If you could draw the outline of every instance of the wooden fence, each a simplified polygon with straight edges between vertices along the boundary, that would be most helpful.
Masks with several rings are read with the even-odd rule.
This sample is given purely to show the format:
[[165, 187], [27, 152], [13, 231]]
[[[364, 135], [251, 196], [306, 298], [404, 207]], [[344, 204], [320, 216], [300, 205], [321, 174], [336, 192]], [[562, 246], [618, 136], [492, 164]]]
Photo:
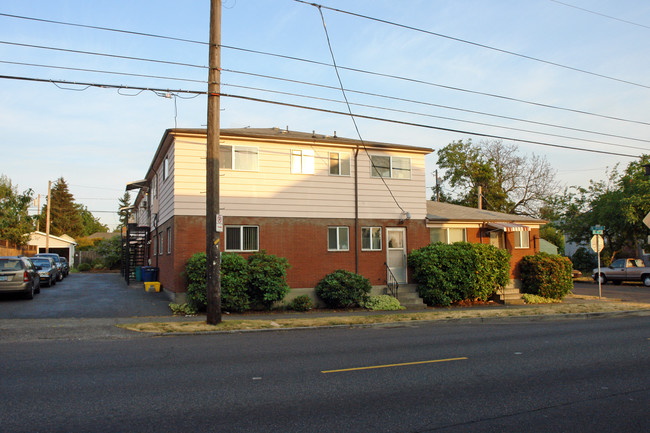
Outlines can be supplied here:
[[19, 255], [28, 256], [32, 256], [38, 253], [38, 247], [33, 245], [28, 245], [21, 247], [16, 246], [16, 245], [5, 240], [0, 240], [0, 256], [15, 256]]

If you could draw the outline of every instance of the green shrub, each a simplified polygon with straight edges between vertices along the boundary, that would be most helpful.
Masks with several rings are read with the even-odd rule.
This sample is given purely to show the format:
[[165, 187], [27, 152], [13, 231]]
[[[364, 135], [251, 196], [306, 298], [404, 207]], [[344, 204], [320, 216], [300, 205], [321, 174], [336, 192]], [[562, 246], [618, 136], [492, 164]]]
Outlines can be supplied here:
[[197, 311], [197, 310], [188, 304], [187, 303], [181, 304], [170, 303], [169, 306], [174, 316], [175, 315], [183, 315], [187, 316], [192, 315], [196, 315]]
[[315, 289], [317, 294], [326, 304], [329, 308], [348, 308], [357, 306], [365, 301], [371, 289], [371, 284], [369, 280], [364, 277], [345, 270], [337, 270], [332, 273], [327, 275], [316, 285]]
[[92, 268], [90, 263], [82, 263], [78, 266], [78, 270], [81, 272], [85, 272], [88, 271]]
[[400, 303], [398, 299], [388, 295], [381, 295], [377, 296], [370, 296], [360, 305], [364, 308], [375, 311], [393, 311], [405, 309]]
[[520, 269], [522, 284], [522, 292], [541, 296], [546, 298], [561, 299], [569, 293], [573, 287], [572, 274], [573, 265], [567, 257], [540, 252], [534, 255], [525, 256], [520, 263]]
[[596, 254], [588, 249], [584, 247], [579, 247], [574, 253], [571, 257], [571, 260], [575, 269], [580, 270], [583, 274], [587, 275], [591, 275], [592, 270], [598, 266], [598, 259]]
[[524, 293], [522, 296], [523, 299], [526, 304], [542, 304], [557, 303], [561, 302], [561, 301], [557, 299], [547, 298], [536, 295]]
[[307, 295], [302, 295], [295, 298], [289, 303], [288, 308], [295, 311], [304, 312], [309, 310], [313, 308], [313, 304], [311, 298]]
[[286, 281], [286, 271], [290, 266], [286, 258], [280, 257], [265, 253], [267, 252], [263, 250], [259, 252], [251, 255], [248, 259], [248, 279], [249, 295], [252, 302], [263, 306], [269, 309], [275, 302], [282, 301], [290, 289]]
[[[253, 305], [258, 304], [268, 308], [276, 301], [281, 301], [288, 292], [289, 288], [286, 282], [286, 271], [289, 265], [286, 259], [267, 254], [263, 251], [249, 257], [248, 261], [240, 255], [231, 253], [222, 253], [221, 258], [221, 302], [222, 310], [237, 312], [249, 310]], [[199, 311], [205, 310], [207, 303], [207, 270], [206, 255], [203, 251], [191, 256], [186, 265], [184, 274], [187, 281], [187, 301], [189, 305]]]
[[229, 253], [224, 253], [221, 257], [221, 304], [222, 310], [234, 312], [242, 312], [250, 309], [250, 300], [248, 292], [248, 263], [245, 258], [237, 254]]
[[435, 243], [414, 251], [409, 255], [408, 262], [409, 266], [413, 271], [413, 276], [418, 285], [418, 293], [428, 305], [437, 305], [446, 306], [452, 303], [468, 299], [473, 300], [477, 299], [485, 301], [499, 289], [504, 287], [509, 283], [510, 269], [510, 254], [506, 251], [487, 244], [475, 244], [459, 242], [451, 245], [440, 243]]

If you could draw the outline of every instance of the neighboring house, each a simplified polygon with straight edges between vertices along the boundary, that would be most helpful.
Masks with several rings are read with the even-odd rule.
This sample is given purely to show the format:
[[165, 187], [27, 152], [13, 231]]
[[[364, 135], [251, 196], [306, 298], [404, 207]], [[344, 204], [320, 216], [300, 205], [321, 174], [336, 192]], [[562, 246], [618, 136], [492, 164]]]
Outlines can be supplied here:
[[473, 243], [484, 243], [508, 250], [512, 254], [511, 265], [511, 277], [515, 286], [519, 286], [519, 273], [518, 264], [524, 256], [534, 254], [540, 250], [539, 228], [547, 222], [541, 219], [471, 208], [447, 203], [428, 201], [427, 206], [426, 226], [430, 229], [430, 241], [450, 243], [461, 241]]
[[540, 246], [539, 250], [540, 252], [544, 252], [553, 255], [557, 255], [559, 250], [557, 246], [550, 242], [544, 239], [540, 239]]
[[[71, 265], [72, 263], [72, 258], [74, 258], [76, 242], [73, 238], [67, 235], [57, 236], [49, 235], [49, 252], [58, 254], [61, 256], [66, 258]], [[27, 245], [32, 245], [37, 247], [37, 253], [46, 253], [48, 244], [47, 239], [47, 233], [36, 231], [30, 234], [30, 239]]]
[[[366, 276], [375, 287], [387, 283], [387, 264], [400, 282], [408, 282], [406, 259], [408, 253], [429, 243], [430, 236], [426, 221], [427, 212], [424, 157], [433, 150], [405, 145], [371, 142], [273, 128], [245, 129], [222, 129], [220, 137], [220, 206], [224, 227], [220, 244], [221, 251], [240, 253], [245, 256], [261, 250], [287, 258], [291, 266], [287, 274], [288, 285], [294, 290], [311, 289], [327, 274], [337, 269], [345, 269]], [[170, 129], [165, 131], [144, 179], [127, 185], [127, 189], [138, 190], [131, 217], [135, 222], [124, 232], [128, 242], [122, 243], [145, 248], [148, 263], [159, 268], [159, 281], [173, 300], [182, 300], [186, 285], [182, 275], [187, 260], [193, 253], [205, 251], [206, 185], [206, 129]], [[127, 270], [127, 279], [133, 276], [132, 270]]]

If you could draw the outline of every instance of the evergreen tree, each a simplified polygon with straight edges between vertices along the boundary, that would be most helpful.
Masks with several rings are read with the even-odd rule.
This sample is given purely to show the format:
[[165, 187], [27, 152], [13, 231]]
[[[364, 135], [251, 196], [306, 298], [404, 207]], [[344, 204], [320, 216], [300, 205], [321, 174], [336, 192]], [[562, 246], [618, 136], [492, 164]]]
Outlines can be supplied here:
[[28, 209], [33, 199], [31, 188], [19, 195], [17, 187], [13, 186], [10, 179], [3, 174], [0, 178], [0, 239], [6, 240], [20, 246], [25, 245], [29, 239], [29, 233], [35, 229], [34, 218], [28, 215]]
[[130, 212], [122, 209], [122, 208], [129, 207], [131, 203], [130, 204], [131, 199], [129, 191], [125, 191], [124, 195], [118, 199], [118, 208], [119, 224], [117, 228], [118, 230], [124, 227], [128, 224], [128, 217]]
[[[51, 190], [50, 217], [50, 234], [57, 236], [65, 234], [72, 237], [77, 237], [82, 236], [84, 232], [84, 228], [81, 215], [77, 206], [74, 202], [74, 196], [69, 192], [68, 185], [61, 176], [55, 183]], [[46, 211], [46, 207], [44, 207], [40, 221], [44, 231], [45, 231]]]

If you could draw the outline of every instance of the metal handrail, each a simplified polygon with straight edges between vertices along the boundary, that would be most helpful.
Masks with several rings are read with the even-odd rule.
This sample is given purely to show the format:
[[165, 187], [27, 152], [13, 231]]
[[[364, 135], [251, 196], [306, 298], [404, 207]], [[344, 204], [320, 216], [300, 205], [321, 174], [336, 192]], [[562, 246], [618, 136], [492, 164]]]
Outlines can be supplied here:
[[388, 293], [392, 296], [397, 299], [398, 298], [398, 294], [399, 284], [395, 276], [388, 266], [387, 263], [385, 263], [387, 271], [387, 281], [386, 286], [387, 284]]

